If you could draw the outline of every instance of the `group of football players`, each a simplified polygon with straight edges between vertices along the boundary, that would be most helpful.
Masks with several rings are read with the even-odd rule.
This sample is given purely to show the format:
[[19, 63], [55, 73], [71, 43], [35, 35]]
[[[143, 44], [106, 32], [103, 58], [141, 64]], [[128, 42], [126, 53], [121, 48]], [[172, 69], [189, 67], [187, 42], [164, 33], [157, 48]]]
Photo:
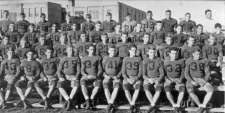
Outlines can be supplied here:
[[[42, 99], [45, 109], [49, 108], [53, 91], [57, 89], [65, 100], [64, 108], [68, 110], [80, 103], [76, 100], [80, 99], [74, 96], [81, 91], [85, 100], [84, 104], [85, 109], [94, 109], [96, 97], [100, 89], [104, 89], [104, 94], [108, 104], [107, 111], [114, 112], [116, 108], [115, 104], [115, 100], [119, 91], [123, 90], [130, 106], [130, 112], [135, 113], [137, 110], [136, 101], [141, 90], [143, 90], [149, 102], [149, 112], [156, 112], [159, 104], [157, 103], [162, 92], [165, 94], [169, 102], [178, 113], [183, 110], [181, 104], [184, 99], [186, 92], [199, 109], [199, 113], [205, 111], [214, 91], [214, 86], [223, 84], [223, 79], [221, 71], [225, 65], [225, 36], [222, 32], [222, 26], [219, 22], [214, 25], [215, 32], [203, 32], [203, 25], [197, 24], [191, 20], [191, 14], [186, 12], [184, 20], [178, 23], [176, 19], [172, 18], [170, 9], [165, 11], [166, 18], [161, 21], [154, 20], [151, 11], [146, 12], [146, 18], [140, 22], [136, 22], [129, 14], [125, 17], [125, 21], [121, 24], [114, 21], [111, 13], [107, 13], [105, 22], [93, 22], [90, 14], [86, 14], [86, 21], [78, 25], [70, 22], [70, 15], [67, 15], [66, 22], [60, 25], [54, 23], [50, 24], [46, 19], [46, 14], [41, 14], [41, 21], [36, 25], [28, 22], [25, 18], [25, 13], [20, 14], [21, 19], [15, 23], [8, 19], [9, 13], [6, 9], [4, 12], [4, 19], [0, 21], [1, 39], [0, 51], [1, 55], [0, 80], [0, 98], [1, 102], [0, 104], [3, 109], [7, 107], [7, 102], [11, 92], [15, 89], [20, 98], [17, 104], [22, 104], [25, 110], [29, 107], [30, 103], [27, 98], [33, 88], [35, 89]], [[202, 103], [196, 93], [200, 88], [206, 92]], [[178, 95], [176, 100], [172, 91], [177, 91]], [[206, 14], [211, 13], [211, 10], [206, 10]], [[48, 92], [43, 91], [48, 87]]]

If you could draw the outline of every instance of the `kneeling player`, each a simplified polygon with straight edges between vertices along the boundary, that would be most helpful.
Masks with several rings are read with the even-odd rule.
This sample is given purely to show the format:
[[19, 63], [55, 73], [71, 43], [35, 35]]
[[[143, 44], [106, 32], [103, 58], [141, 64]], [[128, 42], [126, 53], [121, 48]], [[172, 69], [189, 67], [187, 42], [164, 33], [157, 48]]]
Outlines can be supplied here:
[[[38, 61], [34, 60], [34, 52], [30, 50], [26, 53], [26, 55], [27, 59], [23, 60], [21, 64], [21, 68], [23, 72], [23, 76], [21, 76], [20, 80], [17, 81], [15, 85], [17, 92], [20, 97], [21, 100], [18, 104], [22, 101], [24, 106], [24, 109], [27, 109], [28, 106], [27, 97], [31, 91], [34, 86], [38, 93], [42, 98], [45, 103], [46, 103], [46, 98], [43, 93], [42, 89], [35, 84], [40, 77], [41, 67], [40, 63]], [[23, 88], [26, 87], [26, 90], [24, 94], [23, 93], [22, 88]]]
[[[113, 105], [119, 89], [120, 83], [121, 70], [122, 62], [120, 57], [115, 57], [115, 53], [116, 49], [115, 46], [110, 46], [108, 50], [109, 55], [104, 57], [103, 60], [102, 65], [103, 63], [103, 68], [104, 72], [103, 77], [104, 75], [103, 85], [106, 98], [109, 105], [108, 106], [107, 110], [108, 112], [112, 112], [114, 111], [114, 107]], [[112, 93], [110, 93], [110, 89], [113, 89]], [[113, 87], [111, 86], [113, 83]]]
[[[123, 60], [122, 70], [123, 82], [123, 89], [124, 89], [127, 100], [129, 101], [130, 107], [131, 112], [134, 113], [136, 112], [136, 109], [135, 104], [138, 97], [141, 85], [141, 80], [142, 66], [142, 62], [140, 57], [136, 57], [136, 51], [137, 49], [135, 45], [131, 45], [129, 51], [130, 54], [129, 57], [125, 57]], [[131, 89], [134, 89], [134, 93], [132, 97], [131, 95]]]
[[[157, 51], [155, 46], [150, 46], [147, 55], [148, 53], [148, 58], [145, 58], [143, 62], [143, 76], [144, 82], [143, 84], [145, 93], [151, 105], [149, 109], [149, 112], [152, 112], [156, 110], [155, 107], [156, 107], [155, 105], [161, 93], [163, 86], [162, 80], [164, 76], [163, 63], [163, 61], [156, 57]], [[155, 93], [154, 95], [150, 92], [153, 91], [155, 91]]]
[[[187, 90], [190, 96], [198, 106], [199, 108], [199, 113], [203, 112], [206, 107], [206, 106], [210, 100], [213, 94], [214, 89], [211, 84], [208, 83], [208, 82], [210, 75], [209, 66], [206, 59], [201, 59], [200, 56], [201, 53], [199, 52], [202, 51], [198, 48], [197, 48], [193, 51], [192, 56], [193, 54], [193, 58], [188, 59], [186, 63], [185, 74], [186, 80], [187, 78], [187, 82], [186, 84]], [[195, 93], [195, 92], [197, 88], [203, 88], [204, 91], [206, 91], [206, 95], [202, 104], [200, 103], [199, 99]]]
[[[81, 81], [81, 89], [84, 96], [86, 102], [85, 103], [86, 109], [92, 109], [94, 106], [94, 101], [95, 97], [99, 90], [101, 83], [100, 77], [102, 74], [101, 58], [99, 56], [95, 56], [94, 53], [95, 49], [93, 45], [90, 45], [88, 48], [88, 56], [83, 57], [81, 60], [82, 61], [81, 66], [81, 72], [82, 76]], [[91, 96], [89, 96], [88, 89], [90, 87], [94, 87], [91, 93]]]
[[[0, 92], [1, 106], [3, 109], [7, 106], [5, 106], [5, 102], [7, 101], [9, 96], [11, 92], [13, 87], [14, 87], [14, 84], [18, 79], [20, 72], [20, 62], [19, 58], [16, 58], [15, 55], [14, 50], [11, 48], [9, 48], [7, 52], [7, 57], [8, 55], [7, 59], [4, 60], [1, 64], [1, 70], [0, 74], [1, 78], [0, 82], [1, 88], [6, 88], [5, 98], [3, 95], [3, 93], [1, 89]], [[7, 85], [6, 87], [4, 86]]]
[[[79, 86], [80, 66], [80, 61], [79, 57], [76, 56], [76, 57], [72, 55], [74, 54], [73, 49], [70, 45], [66, 50], [67, 54], [67, 56], [62, 58], [62, 60], [60, 62], [58, 70], [59, 81], [58, 82], [58, 86], [60, 94], [63, 96], [66, 101], [66, 110], [69, 110], [71, 106], [71, 101], [74, 97], [76, 93]], [[72, 89], [70, 95], [68, 95], [65, 89], [67, 88], [69, 82]], [[77, 104], [76, 102], [75, 104]]]
[[57, 73], [57, 68], [59, 60], [58, 58], [54, 58], [53, 55], [53, 49], [48, 47], [45, 52], [46, 58], [44, 58], [41, 60], [41, 64], [43, 68], [42, 76], [41, 77], [36, 84], [36, 86], [37, 84], [39, 88], [40, 87], [44, 86], [42, 87], [48, 86], [48, 88], [49, 88], [47, 93], [46, 98], [47, 101], [46, 101], [44, 109], [47, 109], [49, 106], [49, 100], [51, 99], [49, 99], [56, 85], [57, 81], [57, 76], [56, 71]]
[[[167, 97], [169, 101], [175, 109], [176, 110], [179, 112], [181, 107], [181, 103], [183, 99], [185, 90], [185, 84], [183, 83], [184, 77], [184, 60], [180, 59], [178, 61], [177, 56], [178, 51], [176, 47], [172, 48], [171, 49], [169, 52], [169, 60], [165, 60], [164, 62], [165, 78], [164, 87], [166, 94]], [[177, 91], [179, 92], [177, 102], [175, 103], [174, 99], [171, 93], [171, 90], [173, 90], [173, 88]]]

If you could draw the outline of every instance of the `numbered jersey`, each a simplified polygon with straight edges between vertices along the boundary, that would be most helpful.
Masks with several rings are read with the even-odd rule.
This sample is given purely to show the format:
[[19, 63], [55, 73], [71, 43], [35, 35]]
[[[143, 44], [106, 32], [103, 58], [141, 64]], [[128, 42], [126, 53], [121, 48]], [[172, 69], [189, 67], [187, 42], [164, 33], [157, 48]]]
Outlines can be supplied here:
[[166, 77], [173, 78], [181, 78], [179, 77], [183, 76], [184, 68], [185, 64], [184, 60], [177, 60], [173, 61], [165, 60], [164, 62], [165, 74], [168, 76]]
[[108, 75], [113, 76], [117, 76], [121, 70], [122, 62], [121, 58], [119, 57], [111, 57], [105, 56], [103, 59], [103, 63], [102, 61], [104, 72]]
[[184, 45], [181, 49], [181, 57], [185, 59], [187, 59], [191, 57], [192, 56], [192, 52], [195, 47], [193, 46], [190, 47], [186, 45]]
[[48, 39], [51, 39], [54, 45], [57, 44], [61, 43], [60, 42], [59, 40], [60, 38], [60, 34], [57, 32], [53, 32], [55, 33], [49, 33], [47, 36]]
[[47, 46], [45, 45], [39, 45], [37, 46], [36, 46], [35, 50], [37, 54], [37, 58], [42, 59], [46, 57], [45, 52], [47, 48]]
[[93, 45], [91, 43], [85, 42], [78, 42], [75, 47], [77, 49], [79, 56], [83, 57], [87, 55], [88, 51], [87, 53], [87, 49], [88, 49], [90, 45]]
[[143, 58], [143, 59], [147, 56], [147, 52], [150, 45], [151, 47], [151, 44], [145, 44], [141, 43], [137, 45], [137, 51], [138, 49], [137, 53], [137, 56], [139, 56]]
[[51, 59], [44, 58], [41, 62], [43, 69], [44, 74], [47, 75], [55, 75], [56, 74], [59, 61], [59, 59], [57, 58], [49, 58]]
[[129, 48], [129, 45], [131, 44], [127, 43], [121, 43], [123, 42], [117, 44], [118, 51], [118, 55], [119, 57], [123, 57], [123, 58], [129, 55], [129, 50], [128, 52]]
[[54, 45], [53, 49], [54, 47], [54, 55], [58, 57], [62, 57], [66, 56], [66, 45], [59, 44], [55, 44], [57, 45]]
[[80, 59], [77, 57], [65, 57], [60, 61], [59, 66], [59, 71], [63, 73], [65, 75], [78, 75], [80, 72]]
[[222, 46], [220, 45], [205, 45], [202, 50], [203, 54], [203, 57], [208, 59], [211, 60], [217, 60], [219, 56], [222, 56]]
[[23, 38], [32, 46], [34, 44], [38, 42], [38, 33], [34, 32], [29, 32], [25, 33]]
[[25, 76], [32, 77], [36, 76], [36, 77], [40, 75], [41, 70], [41, 66], [39, 62], [35, 60], [30, 61], [24, 60], [23, 61], [21, 64], [21, 67], [25, 75]]
[[5, 73], [3, 74], [7, 75], [14, 75], [19, 74], [19, 70], [18, 69], [20, 65], [20, 60], [18, 58], [14, 58], [10, 60], [6, 59], [2, 62], [1, 67], [1, 74]]
[[163, 44], [165, 37], [165, 33], [162, 31], [155, 31], [151, 33], [151, 38], [153, 39], [153, 43], [156, 45], [160, 45]]
[[123, 61], [122, 72], [122, 74], [131, 78], [136, 77], [140, 77], [142, 72], [142, 61], [140, 57], [131, 57], [133, 58], [129, 57], [125, 57]]
[[206, 59], [194, 60], [191, 58], [187, 60], [186, 63], [186, 68], [185, 73], [191, 77], [194, 78], [202, 78], [208, 73], [209, 73], [208, 61]]
[[101, 64], [101, 60], [100, 57], [96, 56], [86, 56], [81, 59], [82, 62], [81, 66], [82, 64], [82, 71], [86, 74], [91, 75], [98, 76], [98, 75], [102, 70]]
[[160, 58], [156, 58], [152, 60], [148, 58], [146, 58], [145, 60], [144, 58], [143, 65], [143, 75], [146, 75], [150, 78], [158, 78], [160, 76], [164, 76], [163, 63], [162, 59], [161, 61]]
[[108, 48], [109, 44], [98, 43], [96, 46], [96, 54], [102, 57], [109, 55], [108, 54]]
[[[175, 47], [176, 46], [170, 45], [163, 44], [163, 47], [159, 50], [160, 56], [162, 59], [168, 60], [169, 59], [169, 55], [170, 49]], [[179, 49], [178, 47], [177, 49]], [[179, 55], [179, 54], [178, 53], [178, 55]]]

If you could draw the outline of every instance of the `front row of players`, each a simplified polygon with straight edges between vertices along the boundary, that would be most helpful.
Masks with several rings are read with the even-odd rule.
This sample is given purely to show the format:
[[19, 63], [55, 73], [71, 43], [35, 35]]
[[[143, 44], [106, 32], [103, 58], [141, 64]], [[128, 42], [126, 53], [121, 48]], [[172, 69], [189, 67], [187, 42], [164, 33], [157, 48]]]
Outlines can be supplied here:
[[[200, 54], [201, 52], [199, 48], [195, 48], [192, 53], [193, 57], [187, 60], [186, 62], [182, 59], [177, 59], [178, 50], [176, 48], [172, 48], [169, 52], [169, 59], [164, 61], [156, 56], [157, 52], [156, 48], [154, 46], [150, 46], [147, 52], [148, 56], [143, 60], [135, 55], [137, 50], [136, 46], [132, 45], [129, 50], [129, 56], [124, 58], [123, 61], [120, 57], [116, 57], [116, 50], [115, 46], [110, 46], [108, 50], [109, 55], [102, 59], [94, 54], [95, 48], [94, 46], [89, 46], [88, 50], [88, 55], [80, 59], [72, 47], [68, 46], [66, 50], [67, 56], [60, 59], [53, 56], [53, 49], [47, 48], [45, 53], [47, 57], [39, 62], [34, 59], [34, 52], [30, 50], [26, 54], [26, 59], [20, 60], [16, 57], [13, 49], [9, 49], [7, 53], [8, 58], [4, 60], [1, 65], [1, 88], [6, 88], [5, 96], [3, 96], [3, 92], [1, 89], [0, 94], [1, 104], [2, 108], [6, 107], [6, 102], [14, 85], [21, 100], [17, 104], [22, 103], [25, 109], [30, 105], [27, 98], [33, 87], [34, 87], [42, 99], [46, 110], [49, 106], [49, 99], [54, 89], [57, 87], [60, 93], [66, 101], [65, 106], [66, 110], [70, 109], [72, 102], [79, 104], [73, 100], [80, 86], [85, 100], [85, 109], [92, 109], [94, 106], [95, 97], [100, 88], [102, 82], [104, 91], [108, 104], [107, 110], [111, 112], [115, 110], [114, 102], [117, 96], [119, 89], [122, 85], [127, 99], [130, 105], [131, 112], [135, 112], [136, 110], [135, 104], [137, 99], [143, 82], [144, 91], [150, 103], [149, 111], [153, 111], [157, 110], [156, 104], [163, 89], [164, 89], [167, 97], [172, 106], [177, 110], [181, 110], [181, 104], [186, 89], [192, 99], [198, 106], [200, 111], [203, 111], [211, 98], [213, 93], [213, 87], [207, 82], [209, 79], [209, 70], [207, 60], [201, 59]], [[197, 87], [201, 87], [207, 92], [202, 104], [195, 93]], [[172, 88], [179, 92], [177, 102], [174, 101], [174, 98], [171, 92]], [[49, 87], [47, 94], [44, 94], [43, 87], [47, 86]], [[69, 95], [67, 92], [68, 87], [72, 88]], [[133, 96], [131, 93], [132, 89], [134, 91]], [[184, 78], [187, 81], [185, 85]], [[92, 91], [89, 93], [91, 87]], [[23, 90], [25, 87], [25, 93]]]

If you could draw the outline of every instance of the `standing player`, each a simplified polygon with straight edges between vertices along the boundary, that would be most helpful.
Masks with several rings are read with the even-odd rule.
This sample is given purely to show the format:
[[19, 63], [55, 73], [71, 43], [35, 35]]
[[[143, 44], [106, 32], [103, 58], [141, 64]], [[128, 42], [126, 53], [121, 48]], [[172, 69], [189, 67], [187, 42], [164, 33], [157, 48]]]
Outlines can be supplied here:
[[2, 58], [7, 58], [7, 52], [8, 48], [15, 48], [15, 46], [10, 43], [9, 42], [9, 37], [7, 36], [3, 36], [3, 39], [0, 45], [0, 49], [1, 55], [4, 57]]
[[45, 87], [47, 85], [49, 89], [48, 90], [47, 94], [46, 95], [46, 102], [44, 108], [45, 109], [47, 109], [49, 107], [49, 103], [50, 97], [53, 91], [56, 86], [57, 80], [58, 79], [57, 76], [57, 69], [59, 61], [59, 59], [54, 57], [53, 56], [53, 49], [49, 47], [45, 49], [47, 50], [45, 52], [44, 50], [46, 57], [47, 58], [44, 58], [40, 61], [41, 63], [42, 68], [43, 66], [43, 70], [41, 74], [41, 78], [38, 80], [36, 84], [39, 86], [37, 87]]
[[174, 45], [179, 47], [183, 46], [187, 39], [187, 36], [189, 35], [184, 34], [182, 30], [183, 29], [181, 25], [179, 24], [175, 26], [176, 33], [175, 31], [174, 35], [173, 33]]
[[[199, 112], [197, 113], [203, 113], [203, 112], [205, 109], [213, 94], [214, 89], [212, 85], [208, 82], [210, 75], [209, 67], [208, 62], [206, 59], [203, 59], [200, 57], [201, 53], [199, 48], [195, 48], [192, 54], [193, 56], [193, 58], [191, 58], [186, 61], [185, 76], [185, 77], [187, 81], [186, 85], [187, 89], [188, 92], [191, 98], [192, 98], [199, 108]], [[203, 103], [200, 103], [200, 101], [198, 97], [195, 92], [199, 87], [204, 89], [203, 90], [207, 93], [206, 94], [204, 98]]]
[[216, 40], [218, 45], [222, 45], [224, 43], [225, 39], [225, 34], [221, 31], [222, 29], [222, 25], [220, 23], [216, 23], [214, 29], [215, 27], [215, 31], [217, 32], [213, 33], [214, 38], [215, 36], [216, 38]]
[[118, 48], [118, 56], [122, 58], [123, 58], [129, 55], [129, 45], [130, 45], [127, 41], [128, 35], [127, 37], [127, 33], [122, 33], [122, 34], [121, 38], [122, 42], [117, 43], [116, 47]]
[[[77, 90], [79, 87], [80, 71], [81, 67], [80, 60], [78, 56], [74, 56], [74, 52], [72, 47], [70, 46], [68, 46], [66, 50], [67, 54], [67, 56], [62, 58], [59, 64], [58, 73], [58, 77], [59, 79], [58, 84], [58, 88], [60, 93], [64, 98], [66, 101], [66, 110], [69, 110], [71, 106], [71, 103], [74, 97], [77, 92]], [[69, 84], [72, 89], [69, 95], [65, 90], [66, 89]], [[77, 104], [76, 102], [75, 104]]]
[[144, 40], [142, 38], [144, 34], [143, 30], [142, 25], [141, 23], [137, 23], [136, 27], [135, 27], [133, 32], [128, 35], [131, 37], [131, 41], [136, 44], [141, 42]]
[[161, 46], [164, 42], [165, 38], [165, 33], [162, 28], [162, 22], [160, 21], [158, 21], [156, 22], [155, 31], [154, 30], [151, 34], [151, 39], [153, 39], [153, 44], [155, 44], [157, 48], [157, 49], [161, 47]]
[[153, 19], [153, 15], [152, 11], [148, 10], [150, 11], [147, 11], [146, 15], [146, 19], [143, 19], [141, 22], [145, 32], [150, 33], [153, 31], [154, 31], [155, 23], [156, 25], [156, 20]]
[[60, 36], [60, 43], [57, 44], [53, 46], [53, 47], [55, 51], [54, 50], [54, 55], [61, 58], [65, 56], [67, 55], [65, 55], [66, 53], [66, 48], [67, 44], [66, 46], [67, 38], [67, 34], [65, 33], [61, 33]]
[[[103, 83], [104, 92], [108, 103], [107, 112], [113, 112], [115, 109], [114, 103], [115, 99], [117, 96], [118, 91], [120, 86], [121, 80], [120, 82], [121, 73], [122, 61], [120, 57], [116, 57], [116, 47], [114, 46], [110, 46], [108, 50], [109, 55], [104, 57], [102, 62], [103, 68], [104, 73], [103, 74], [104, 78]], [[110, 89], [113, 89], [112, 93], [110, 93]]]
[[103, 32], [101, 29], [101, 22], [99, 21], [95, 23], [95, 29], [94, 30], [89, 32], [89, 42], [91, 42], [95, 44], [98, 44], [96, 43], [100, 42], [101, 36]]
[[165, 12], [166, 18], [162, 20], [162, 27], [164, 32], [167, 33], [174, 33], [174, 26], [177, 25], [177, 20], [171, 17], [171, 10], [166, 10]]
[[[136, 57], [136, 51], [137, 49], [135, 45], [131, 45], [129, 49], [129, 56], [125, 57], [123, 60], [122, 68], [123, 84], [123, 88], [125, 92], [126, 97], [130, 105], [130, 109], [132, 113], [136, 113], [136, 109], [137, 110], [135, 105], [138, 97], [141, 86], [141, 79], [140, 81], [142, 74], [142, 62], [140, 57]], [[133, 97], [131, 94], [131, 90], [134, 89]]]
[[38, 32], [43, 32], [47, 33], [49, 30], [50, 24], [46, 19], [46, 14], [42, 13], [41, 13], [40, 17], [41, 19], [39, 23], [37, 24], [37, 28]]
[[[180, 111], [181, 105], [181, 103], [183, 99], [185, 90], [185, 86], [183, 82], [184, 78], [184, 60], [180, 59], [177, 59], [177, 55], [178, 51], [177, 48], [171, 48], [170, 52], [169, 53], [169, 60], [165, 60], [164, 62], [165, 78], [164, 87], [166, 94], [167, 98], [172, 105], [176, 111]], [[177, 101], [176, 103], [172, 94], [171, 95], [172, 88], [179, 92], [177, 99]]]
[[93, 30], [94, 30], [95, 24], [92, 20], [91, 14], [86, 14], [86, 21], [81, 24], [81, 31], [84, 32], [88, 33]]
[[133, 32], [134, 28], [136, 25], [136, 21], [132, 19], [132, 18], [130, 14], [126, 14], [128, 15], [125, 17], [125, 20], [122, 24], [122, 32], [128, 33], [128, 34], [132, 32]]
[[9, 27], [9, 29], [7, 33], [6, 34], [9, 38], [9, 43], [13, 44], [15, 47], [18, 47], [20, 39], [21, 39], [21, 35], [15, 30], [15, 28], [14, 24], [10, 24]]
[[38, 36], [39, 34], [33, 29], [35, 29], [35, 25], [34, 24], [30, 24], [29, 27], [28, 33], [27, 31], [24, 35], [23, 38], [24, 39], [28, 42], [31, 47], [33, 47], [33, 45], [35, 45], [38, 41]]
[[51, 28], [51, 32], [48, 34], [47, 35], [47, 40], [46, 40], [48, 45], [52, 46], [60, 43], [60, 34], [57, 30], [56, 24], [52, 24]]
[[114, 32], [110, 33], [108, 33], [109, 39], [109, 43], [114, 44], [118, 43], [120, 41], [121, 33], [122, 35], [121, 30], [121, 25], [118, 23], [117, 23], [114, 28], [116, 30]]
[[191, 15], [188, 11], [186, 14], [185, 12], [185, 20], [181, 21], [180, 24], [181, 25], [183, 29], [182, 29], [184, 34], [189, 34], [193, 32], [195, 27], [196, 27], [196, 23], [195, 22], [191, 20]]
[[29, 30], [28, 29], [30, 23], [26, 20], [25, 19], [26, 16], [25, 13], [20, 13], [20, 19], [22, 19], [15, 23], [17, 24], [15, 26], [17, 30], [19, 32], [22, 37], [24, 34], [25, 33]]
[[6, 88], [5, 96], [3, 93], [1, 89], [0, 91], [1, 107], [4, 109], [6, 107], [5, 104], [9, 97], [16, 81], [17, 81], [20, 73], [20, 62], [19, 58], [16, 57], [14, 52], [13, 48], [9, 48], [7, 52], [7, 57], [8, 55], [7, 59], [4, 60], [1, 64], [0, 77], [1, 75], [1, 85], [0, 87], [2, 88]]
[[105, 21], [104, 20], [102, 24], [104, 32], [109, 33], [111, 33], [115, 31], [115, 29], [114, 29], [116, 25], [116, 21], [112, 19], [112, 13], [108, 12], [107, 12], [106, 16], [106, 20]]
[[[26, 59], [22, 61], [21, 65], [21, 70], [23, 73], [23, 75], [19, 78], [21, 79], [17, 81], [15, 85], [17, 92], [20, 97], [21, 101], [18, 102], [18, 104], [22, 101], [25, 110], [29, 105], [27, 98], [34, 86], [37, 91], [39, 95], [41, 95], [42, 98], [45, 103], [47, 103], [46, 99], [46, 95], [45, 97], [42, 90], [36, 83], [37, 81], [40, 77], [41, 70], [41, 66], [39, 62], [34, 59], [34, 52], [31, 50], [29, 50], [26, 54]], [[22, 88], [26, 88], [25, 93], [23, 93]]]
[[[102, 72], [101, 60], [99, 56], [95, 56], [94, 53], [95, 49], [93, 45], [91, 45], [90, 47], [89, 45], [87, 52], [88, 50], [88, 56], [81, 58], [81, 72], [82, 76], [81, 81], [81, 89], [86, 102], [85, 101], [86, 107], [84, 108], [88, 109], [92, 109], [94, 106], [94, 101], [95, 97], [99, 90], [101, 83], [100, 76], [101, 78]], [[88, 88], [90, 87], [94, 87], [90, 94], [91, 94], [89, 97]]]
[[103, 57], [108, 55], [108, 47], [109, 45], [107, 41], [108, 41], [108, 37], [106, 33], [105, 33], [101, 35], [101, 42], [96, 45], [96, 55], [98, 55], [103, 58]]
[[[156, 110], [156, 104], [161, 93], [163, 86], [163, 81], [162, 81], [164, 77], [163, 61], [156, 57], [157, 53], [156, 47], [154, 46], [150, 46], [147, 53], [148, 55], [149, 56], [145, 58], [143, 62], [143, 77], [144, 81], [143, 85], [146, 96], [148, 99], [151, 105], [149, 109], [149, 112], [151, 113]], [[153, 90], [153, 88], [155, 92], [154, 95], [151, 93]]]

